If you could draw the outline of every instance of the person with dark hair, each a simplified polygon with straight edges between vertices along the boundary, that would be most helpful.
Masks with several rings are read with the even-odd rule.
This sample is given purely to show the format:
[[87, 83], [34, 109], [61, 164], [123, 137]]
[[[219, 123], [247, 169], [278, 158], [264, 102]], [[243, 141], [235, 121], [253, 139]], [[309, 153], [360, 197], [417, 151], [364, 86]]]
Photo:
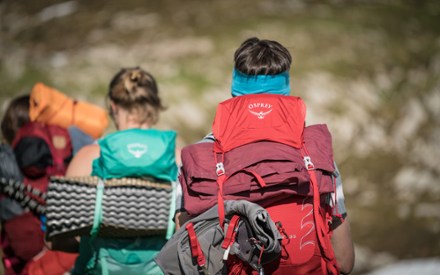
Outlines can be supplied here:
[[[231, 93], [233, 97], [260, 94], [271, 94], [285, 96], [289, 96], [290, 92], [290, 79], [289, 72], [292, 62], [292, 58], [288, 50], [282, 45], [276, 41], [269, 40], [253, 37], [245, 40], [235, 52], [234, 57], [234, 67], [233, 71]], [[330, 231], [331, 241], [339, 272], [347, 274], [352, 271], [354, 263], [354, 251], [349, 222], [344, 204], [344, 198], [341, 179], [339, 172], [335, 164], [334, 165], [333, 177], [337, 185], [333, 187], [335, 191], [328, 196], [326, 204], [334, 208], [335, 215], [328, 226]], [[175, 217], [176, 223], [178, 227], [192, 217], [188, 215], [183, 198], [185, 195], [179, 194], [177, 201], [177, 209]], [[181, 168], [181, 175], [179, 178], [181, 185], [186, 184], [181, 180], [192, 176], [184, 174], [189, 172], [185, 170], [185, 157], [183, 156], [183, 165]], [[213, 134], [209, 134], [200, 142], [213, 142], [217, 139]], [[286, 274], [286, 270], [278, 272], [269, 269], [264, 271], [267, 274]], [[258, 119], [263, 119], [266, 114], [265, 112], [255, 113]], [[203, 166], [202, 159], [199, 165]], [[178, 192], [185, 192], [185, 187], [184, 189]], [[197, 163], [197, 155], [195, 155], [196, 161]], [[304, 274], [300, 272], [294, 274]], [[337, 201], [335, 206], [335, 197]]]
[[[19, 128], [29, 121], [28, 109], [29, 111], [29, 96], [25, 95], [13, 99], [8, 106], [1, 122], [1, 130], [3, 138], [2, 142], [0, 142], [0, 176], [18, 181], [22, 181], [24, 178], [17, 164], [13, 150], [11, 146], [13, 139]], [[11, 220], [22, 215], [27, 211], [20, 204], [20, 203], [10, 198], [0, 195], [0, 218], [2, 234], [1, 235], [2, 260], [6, 274], [13, 274], [20, 271], [27, 262], [23, 260], [14, 262], [9, 260], [11, 257], [17, 259], [14, 254], [16, 253], [9, 243], [6, 241], [7, 235], [5, 228], [6, 223]], [[36, 251], [39, 250], [38, 244]]]
[[[62, 167], [65, 168], [73, 153], [81, 147], [94, 141], [74, 125], [67, 130], [61, 127], [31, 121], [29, 114], [31, 95], [21, 95], [11, 100], [1, 120], [2, 143], [0, 147], [0, 176], [3, 181], [14, 180], [18, 184], [29, 187], [44, 193], [47, 187], [49, 177], [55, 174], [59, 175], [66, 170], [61, 171]], [[68, 255], [56, 252], [48, 252], [44, 247], [44, 236], [45, 220], [44, 213], [36, 212], [33, 208], [28, 209], [26, 201], [29, 197], [14, 196], [8, 193], [8, 197], [0, 197], [0, 219], [2, 223], [1, 245], [3, 252], [2, 258], [6, 274], [19, 274], [28, 272], [36, 266], [43, 271], [51, 272], [55, 270], [56, 263], [60, 263], [61, 269], [66, 268], [74, 259], [75, 255]], [[52, 169], [57, 157], [63, 155], [63, 166], [59, 165], [59, 169]], [[58, 260], [51, 260], [51, 265], [43, 264], [44, 259], [52, 257]], [[57, 140], [57, 149], [51, 150], [55, 139]], [[52, 133], [56, 133], [56, 138], [52, 138]], [[74, 146], [70, 147], [71, 140]]]
[[1, 130], [3, 137], [4, 141], [8, 144], [12, 144], [12, 142], [16, 134], [21, 127], [30, 121], [29, 115], [30, 101], [30, 95], [23, 95], [13, 99], [8, 106], [4, 114], [1, 124]]
[[[116, 127], [117, 131], [104, 137], [94, 144], [82, 148], [73, 159], [68, 168], [66, 176], [70, 177], [96, 175], [96, 168], [101, 165], [100, 160], [107, 156], [102, 155], [103, 149], [101, 142], [117, 134], [120, 140], [125, 142], [124, 137], [133, 136], [146, 136], [151, 135], [152, 127], [158, 122], [160, 113], [164, 109], [155, 78], [148, 72], [138, 66], [133, 68], [124, 68], [114, 75], [109, 84], [108, 97], [110, 115]], [[57, 240], [52, 243], [52, 249], [68, 251], [79, 251], [80, 255], [71, 274], [85, 274], [101, 268], [95, 266], [90, 271], [90, 267], [93, 263], [95, 255], [91, 243], [100, 243], [109, 244], [114, 249], [129, 251], [135, 246], [147, 243], [148, 247], [137, 247], [136, 250], [144, 250], [159, 251], [166, 241], [164, 237], [153, 236], [124, 238], [111, 238], [96, 236], [90, 236], [81, 236], [78, 243], [71, 239]], [[126, 260], [133, 261], [129, 264], [140, 266], [147, 264], [150, 270], [148, 274], [160, 274], [160, 270], [155, 270], [155, 264], [152, 256], [151, 260], [142, 258], [142, 263], [137, 263], [135, 258]], [[145, 165], [137, 160], [135, 177], [144, 175]], [[115, 154], [127, 149], [130, 144], [122, 146], [120, 142], [117, 147]], [[137, 269], [132, 269], [127, 264], [126, 268], [130, 274], [138, 274]], [[133, 158], [129, 151], [124, 157]], [[145, 140], [137, 140], [137, 146]], [[175, 170], [177, 176], [177, 166], [174, 162]]]

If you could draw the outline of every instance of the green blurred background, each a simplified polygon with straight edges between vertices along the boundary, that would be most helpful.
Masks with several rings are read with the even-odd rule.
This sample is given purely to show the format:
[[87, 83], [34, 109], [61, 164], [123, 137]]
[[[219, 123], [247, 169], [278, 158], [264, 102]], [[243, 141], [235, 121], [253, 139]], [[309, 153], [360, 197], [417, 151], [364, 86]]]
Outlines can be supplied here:
[[57, 1], [42, 0], [32, 1], [2, 0], [0, 4], [0, 96], [2, 113], [12, 97], [29, 92], [36, 82], [40, 81], [80, 100], [86, 100], [106, 107], [105, 96], [109, 80], [120, 68], [140, 65], [158, 78], [160, 92], [168, 108], [162, 115], [158, 128], [178, 130], [180, 147], [198, 140], [209, 132], [217, 103], [230, 97], [230, 86], [233, 52], [245, 38], [255, 36], [279, 41], [290, 49], [294, 59], [291, 75], [292, 94], [303, 97], [308, 107], [307, 123], [327, 123], [333, 134], [335, 157], [341, 171], [357, 256], [354, 274], [364, 274], [377, 268], [404, 260], [433, 258], [440, 256], [440, 144], [440, 1], [343, 1], [268, 0], [214, 1], [181, 0], [143, 1], [139, 0]]

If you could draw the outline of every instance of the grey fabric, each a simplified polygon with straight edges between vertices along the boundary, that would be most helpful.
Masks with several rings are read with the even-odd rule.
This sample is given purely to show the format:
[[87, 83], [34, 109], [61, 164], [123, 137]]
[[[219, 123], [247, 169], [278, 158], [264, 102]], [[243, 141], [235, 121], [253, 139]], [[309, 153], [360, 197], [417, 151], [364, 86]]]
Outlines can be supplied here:
[[9, 198], [1, 198], [0, 201], [0, 222], [4, 222], [16, 216], [23, 214], [25, 211], [18, 202]]
[[73, 150], [73, 155], [74, 155], [83, 147], [94, 143], [94, 139], [82, 131], [82, 130], [75, 126], [70, 126], [68, 129], [69, 135], [70, 137]]
[[[346, 214], [345, 199], [343, 191], [342, 179], [338, 168], [335, 162], [335, 166], [336, 186], [336, 192], [332, 194], [332, 202], [336, 200], [338, 214]], [[333, 206], [332, 203], [329, 205]]]
[[[5, 144], [0, 144], [0, 177], [14, 180], [19, 181], [23, 181], [23, 176], [18, 166], [12, 149], [9, 145]], [[0, 200], [0, 221], [3, 222], [21, 214], [25, 212], [25, 211], [17, 201], [7, 198], [2, 197]]]
[[[230, 253], [236, 255], [244, 261], [248, 263], [256, 270], [262, 267], [258, 264], [261, 250], [263, 249], [264, 252], [261, 258], [261, 263], [267, 263], [277, 258], [281, 252], [281, 248], [280, 244], [281, 236], [276, 226], [265, 209], [247, 201], [240, 200], [238, 201], [228, 201], [225, 205], [225, 213], [238, 213], [245, 217], [245, 218], [249, 224], [250, 229], [257, 238], [257, 242], [253, 243], [254, 248], [250, 251], [248, 246], [246, 250], [243, 246], [247, 246], [249, 242], [247, 238], [241, 239], [242, 237], [238, 235], [238, 241], [233, 247]], [[244, 231], [239, 231], [243, 235]]]
[[[268, 262], [278, 257], [281, 252], [281, 247], [280, 243], [281, 237], [274, 223], [270, 218], [265, 209], [253, 203], [242, 200], [225, 201], [225, 210], [226, 222], [223, 231], [220, 227], [218, 217], [218, 209], [216, 205], [202, 214], [184, 224], [164, 246], [156, 259], [156, 261], [165, 274], [199, 274], [199, 268], [192, 257], [186, 226], [190, 222], [194, 224], [194, 229], [207, 262], [206, 269], [209, 274], [223, 274], [225, 271], [224, 261], [222, 260], [225, 250], [221, 246], [227, 226], [228, 221], [235, 213], [241, 217], [238, 228], [239, 232], [236, 241], [230, 250], [230, 254], [234, 254], [243, 260], [247, 262], [256, 269], [258, 265], [258, 258], [260, 253], [261, 245], [264, 245], [264, 249], [261, 264]], [[255, 239], [261, 242], [257, 243], [249, 241]], [[250, 248], [248, 244], [252, 244]]]
[[[155, 260], [165, 274], [199, 274], [197, 271], [197, 265], [191, 260], [191, 252], [188, 246], [188, 236], [185, 226], [191, 222], [194, 224], [194, 229], [198, 237], [202, 247], [210, 246], [211, 243], [218, 243], [217, 236], [217, 232], [219, 235], [221, 240], [224, 236], [222, 230], [219, 228], [217, 207], [214, 207], [209, 210], [184, 224], [172, 237], [164, 246]], [[220, 266], [221, 260], [215, 261], [210, 261], [215, 258], [222, 257], [224, 250], [218, 245], [214, 246], [215, 250], [212, 249], [208, 251], [212, 253], [213, 257], [206, 256], [208, 262], [207, 265], [213, 274], [218, 274], [216, 273], [224, 267]], [[204, 233], [208, 232], [211, 234], [204, 234], [204, 238], [200, 237], [201, 230], [202, 228]], [[188, 269], [192, 269], [192, 272], [188, 272]], [[182, 242], [187, 244], [186, 246], [182, 244]], [[184, 262], [186, 259], [187, 263]]]
[[[208, 274], [224, 274], [224, 267], [222, 259], [225, 250], [221, 247], [221, 243], [224, 238], [223, 233], [215, 218], [206, 223], [200, 222], [195, 224], [194, 228], [202, 250], [206, 258], [206, 269], [208, 270]], [[179, 265], [181, 269], [181, 274], [199, 274], [199, 268], [195, 262], [191, 254], [190, 244], [187, 237], [182, 237], [177, 244], [177, 252]], [[215, 213], [216, 210], [210, 211]], [[163, 270], [166, 275], [168, 273]], [[159, 266], [161, 266], [156, 260]]]

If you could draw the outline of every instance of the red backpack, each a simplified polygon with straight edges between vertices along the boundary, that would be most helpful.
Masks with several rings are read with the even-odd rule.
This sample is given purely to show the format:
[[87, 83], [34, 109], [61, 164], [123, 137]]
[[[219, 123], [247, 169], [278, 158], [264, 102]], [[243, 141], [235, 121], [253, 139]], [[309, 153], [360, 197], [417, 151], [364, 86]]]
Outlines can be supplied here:
[[58, 126], [45, 124], [37, 122], [30, 122], [20, 128], [13, 141], [12, 146], [19, 166], [25, 178], [25, 183], [31, 185], [35, 188], [39, 189], [44, 192], [46, 191], [49, 177], [56, 175], [64, 175], [66, 171], [67, 166], [72, 158], [72, 146], [69, 134], [67, 129]]
[[[179, 179], [182, 185], [185, 207], [191, 216], [197, 216], [214, 204], [218, 204], [220, 224], [224, 222], [224, 200], [237, 199], [245, 199], [259, 204], [265, 207], [283, 237], [281, 256], [276, 260], [263, 266], [265, 274], [339, 274], [336, 261], [330, 241], [331, 234], [329, 226], [333, 209], [326, 203], [330, 193], [335, 190], [333, 174], [334, 169], [331, 135], [325, 125], [314, 125], [304, 128], [306, 109], [304, 102], [298, 97], [267, 94], [234, 97], [219, 104], [213, 125], [214, 143], [200, 143], [188, 146], [182, 150], [182, 172]], [[230, 257], [227, 262], [229, 274], [248, 274], [256, 271], [234, 257]]]
[[[21, 199], [26, 201], [20, 201], [25, 206], [27, 200], [35, 199], [44, 206], [44, 202], [30, 195], [34, 193], [40, 193], [44, 194], [47, 190], [50, 176], [57, 175], [64, 175], [68, 164], [72, 157], [72, 147], [68, 130], [59, 126], [49, 125], [37, 122], [30, 122], [19, 129], [13, 141], [12, 146], [17, 163], [24, 176], [24, 184], [21, 188], [23, 191], [21, 196], [15, 196], [15, 199]], [[26, 212], [23, 214], [15, 217], [7, 221], [2, 225], [1, 244], [3, 252], [3, 263], [7, 274], [34, 274], [29, 271], [37, 268], [29, 266], [25, 268], [25, 265], [29, 263], [33, 265], [43, 265], [42, 261], [50, 257], [61, 259], [60, 265], [64, 265], [62, 259], [65, 258], [65, 265], [72, 265], [72, 256], [65, 257], [64, 253], [53, 251], [44, 251], [45, 257], [32, 258], [43, 250], [44, 244], [44, 233], [42, 230], [42, 224], [38, 216], [31, 212]], [[45, 271], [50, 273], [53, 268], [47, 265], [50, 269]], [[35, 190], [32, 192], [23, 192], [27, 190]]]

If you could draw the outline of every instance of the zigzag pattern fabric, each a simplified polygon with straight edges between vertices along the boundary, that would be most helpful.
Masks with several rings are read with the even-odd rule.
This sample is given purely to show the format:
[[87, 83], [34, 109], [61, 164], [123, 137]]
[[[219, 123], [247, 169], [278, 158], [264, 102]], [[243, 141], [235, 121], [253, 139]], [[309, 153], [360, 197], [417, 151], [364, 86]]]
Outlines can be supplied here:
[[[126, 237], [145, 236], [163, 234], [167, 231], [172, 193], [172, 187], [170, 183], [157, 183], [149, 180], [130, 178], [114, 179], [105, 181], [105, 185], [102, 203], [102, 219], [100, 223], [98, 236], [107, 237]], [[49, 240], [57, 236], [68, 236], [89, 235], [93, 225], [96, 199], [96, 188], [99, 181], [98, 177], [87, 176], [89, 177], [52, 177], [48, 188], [46, 209], [47, 221], [47, 236]]]
[[38, 189], [34, 188], [30, 185], [26, 185], [21, 181], [11, 178], [0, 177], [0, 193], [4, 194], [10, 198], [16, 200], [24, 208], [29, 209], [37, 214], [41, 215], [45, 213], [46, 210], [45, 205], [46, 194]]

